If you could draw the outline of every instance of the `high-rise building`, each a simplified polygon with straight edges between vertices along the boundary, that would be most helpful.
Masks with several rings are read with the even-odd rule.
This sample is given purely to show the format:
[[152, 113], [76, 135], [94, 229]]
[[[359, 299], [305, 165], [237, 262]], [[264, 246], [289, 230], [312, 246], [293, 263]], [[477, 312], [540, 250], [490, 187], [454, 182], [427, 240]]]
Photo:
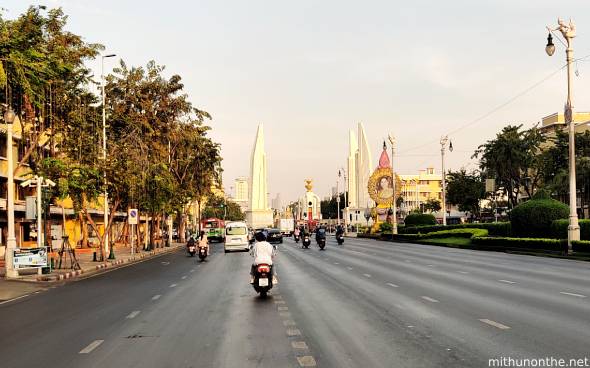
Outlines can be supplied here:
[[273, 199], [272, 200], [272, 209], [280, 211], [282, 208], [282, 202], [280, 193], [277, 193], [276, 197]]
[[245, 212], [248, 210], [249, 200], [249, 182], [248, 178], [244, 177], [239, 177], [235, 179], [235, 197], [234, 201], [240, 206], [243, 212]]

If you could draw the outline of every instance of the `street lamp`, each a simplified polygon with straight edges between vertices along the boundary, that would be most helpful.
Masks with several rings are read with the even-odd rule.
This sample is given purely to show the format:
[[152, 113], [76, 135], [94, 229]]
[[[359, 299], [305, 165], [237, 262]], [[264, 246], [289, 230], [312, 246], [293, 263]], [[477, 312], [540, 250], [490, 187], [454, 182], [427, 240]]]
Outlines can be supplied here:
[[[446, 171], [445, 170], [445, 151], [448, 140], [448, 136], [445, 135], [441, 137], [440, 141], [441, 147], [442, 174], [441, 176], [442, 178], [442, 216], [443, 214], [442, 221], [442, 225], [445, 226], [447, 225], [446, 216], [447, 218], [446, 207], [446, 180], [445, 175]], [[451, 148], [448, 149], [452, 150]]]
[[336, 197], [337, 207], [337, 226], [341, 225], [340, 224], [340, 198], [339, 185], [341, 174], [340, 170], [338, 170], [337, 191], [336, 189], [336, 191], [337, 199]]
[[558, 29], [567, 43], [566, 53], [567, 73], [567, 99], [564, 113], [565, 121], [568, 125], [569, 141], [569, 200], [570, 210], [568, 232], [568, 253], [572, 253], [572, 241], [580, 240], [580, 230], [578, 222], [577, 209], [576, 181], [575, 164], [575, 127], [573, 119], [572, 90], [572, 73], [573, 49], [572, 45], [573, 39], [576, 35], [576, 28], [574, 22], [570, 19], [568, 26], [564, 21], [558, 18], [558, 27], [554, 29], [547, 27], [549, 34], [547, 40], [546, 51], [549, 56], [553, 55], [555, 48], [552, 41], [552, 33]]
[[394, 164], [395, 146], [396, 140], [394, 136], [390, 133], [388, 137], [391, 147], [391, 169], [393, 188], [393, 198], [392, 202], [393, 212], [392, 237], [398, 233], [397, 224], [397, 213], [396, 182], [396, 178], [394, 170]]
[[[104, 68], [104, 64], [105, 58], [109, 58], [117, 56], [116, 54], [110, 54], [101, 56], [101, 82], [102, 102], [102, 106], [103, 144], [103, 161], [106, 166], [106, 153], [107, 147], [106, 142], [107, 138], [106, 133], [106, 102], [105, 85]], [[108, 194], [106, 182], [106, 170], [104, 176], [104, 183], [105, 185], [104, 194], [104, 253], [105, 255], [109, 253], [109, 240], [107, 228], [108, 228]]]
[[345, 201], [343, 214], [344, 222], [344, 232], [345, 236], [347, 235], [348, 227], [348, 210], [347, 210], [349, 206], [347, 195], [348, 195], [348, 185], [346, 171], [343, 167], [339, 170], [339, 174], [342, 173], [344, 181], [344, 203]]
[[4, 114], [4, 121], [6, 125], [7, 135], [7, 147], [6, 151], [7, 165], [7, 216], [8, 228], [5, 259], [6, 278], [14, 278], [18, 277], [18, 270], [14, 268], [13, 260], [14, 252], [17, 247], [15, 233], [14, 204], [14, 187], [13, 136], [13, 123], [16, 117], [16, 115], [10, 106], [8, 106]]

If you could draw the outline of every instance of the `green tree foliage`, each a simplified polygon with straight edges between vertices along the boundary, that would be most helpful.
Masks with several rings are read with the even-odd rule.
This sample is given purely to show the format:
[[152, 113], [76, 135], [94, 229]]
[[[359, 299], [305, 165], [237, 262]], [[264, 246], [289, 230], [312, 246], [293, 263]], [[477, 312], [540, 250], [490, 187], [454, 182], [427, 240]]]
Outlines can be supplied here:
[[497, 134], [495, 138], [479, 146], [472, 158], [480, 158], [480, 168], [486, 176], [496, 178], [496, 184], [507, 197], [513, 207], [517, 205], [518, 195], [522, 189], [530, 198], [540, 183], [542, 174], [538, 169], [541, 163], [541, 144], [545, 139], [536, 127], [528, 130], [522, 130], [522, 125], [510, 125], [503, 128], [501, 132]]
[[[333, 196], [328, 200], [322, 200], [320, 203], [320, 209], [323, 219], [338, 219], [338, 209], [337, 196]], [[343, 218], [343, 212], [345, 200], [344, 199], [345, 196], [343, 192], [340, 196], [340, 218]]]
[[480, 175], [477, 172], [467, 173], [465, 169], [462, 169], [456, 172], [449, 172], [447, 175], [446, 200], [453, 205], [457, 205], [460, 211], [469, 211], [475, 216], [479, 216], [480, 210], [480, 201], [485, 198], [485, 185]]
[[441, 202], [438, 200], [433, 198], [429, 198], [424, 204], [424, 210], [432, 212], [436, 212], [441, 210]]
[[224, 200], [224, 198], [217, 196], [213, 196], [209, 198], [205, 207], [203, 210], [203, 218], [217, 218], [224, 219], [228, 221], [243, 221], [245, 218], [245, 216], [238, 204], [230, 200]]
[[410, 213], [412, 214], [407, 215], [405, 219], [404, 220], [405, 226], [429, 225], [436, 225], [436, 220], [433, 214]]

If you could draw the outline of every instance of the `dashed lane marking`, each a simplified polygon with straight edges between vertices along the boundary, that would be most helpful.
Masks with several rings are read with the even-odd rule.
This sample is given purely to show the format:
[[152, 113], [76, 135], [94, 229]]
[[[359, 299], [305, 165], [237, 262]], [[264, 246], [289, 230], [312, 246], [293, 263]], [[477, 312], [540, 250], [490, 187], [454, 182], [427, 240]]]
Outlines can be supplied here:
[[348, 270], [353, 270], [353, 268], [351, 267], [347, 267]]
[[289, 318], [291, 317], [291, 313], [289, 312], [280, 312], [279, 314], [280, 316], [285, 318]]
[[480, 321], [487, 324], [497, 328], [500, 329], [505, 330], [510, 329], [510, 327], [500, 323], [487, 319], [479, 319], [479, 321]]
[[304, 356], [300, 357], [297, 357], [298, 362], [301, 367], [314, 367], [316, 366], [316, 362], [313, 356]]
[[308, 346], [305, 341], [293, 341], [291, 344], [294, 349], [308, 349]]
[[185, 275], [180, 278], [183, 279], [183, 280], [187, 278], [187, 276]]
[[78, 353], [80, 354], [88, 354], [90, 353], [105, 341], [103, 340], [96, 340], [92, 342], [87, 346]]
[[131, 319], [135, 318], [139, 313], [140, 315], [140, 311], [134, 311], [132, 312], [128, 315], [126, 317], [127, 319]]
[[334, 262], [334, 265], [339, 265], [339, 263], [338, 262]]
[[191, 268], [190, 273], [192, 273], [196, 270], [192, 269]]
[[469, 272], [467, 271], [458, 271], [458, 273], [465, 274], [469, 274]]
[[171, 263], [166, 261], [165, 262], [161, 262], [162, 265], [168, 265]]
[[285, 304], [285, 301], [283, 300], [275, 300], [274, 303], [277, 304]]
[[431, 267], [436, 267], [432, 264], [429, 264], [426, 266]]
[[497, 281], [500, 282], [510, 284], [515, 284], [517, 283], [509, 280], [500, 279], [500, 280]]
[[369, 274], [365, 274], [367, 273], [364, 274], [362, 275], [368, 278], [371, 278], [371, 275]]
[[580, 298], [586, 298], [586, 296], [581, 294], [572, 293], [566, 292], [560, 292], [560, 294], [572, 296]]
[[391, 283], [387, 283], [385, 284], [391, 287], [398, 288], [399, 286], [395, 284]]
[[288, 311], [289, 309], [288, 307], [284, 306], [279, 306], [278, 309], [278, 311]]
[[161, 296], [159, 293], [158, 295], [154, 295], [152, 298], [152, 300], [158, 300]]
[[294, 321], [290, 320], [285, 320], [284, 322], [283, 320], [283, 325], [287, 327], [288, 326], [294, 326], [297, 324]]
[[177, 284], [172, 284], [168, 287], [173, 288], [177, 286]]
[[287, 329], [287, 331], [286, 332], [288, 336], [297, 336], [301, 335], [301, 333], [299, 329], [295, 329], [291, 328], [292, 329]]
[[431, 298], [427, 296], [421, 296], [421, 298], [430, 302], [434, 303], [438, 303], [439, 301], [435, 299]]

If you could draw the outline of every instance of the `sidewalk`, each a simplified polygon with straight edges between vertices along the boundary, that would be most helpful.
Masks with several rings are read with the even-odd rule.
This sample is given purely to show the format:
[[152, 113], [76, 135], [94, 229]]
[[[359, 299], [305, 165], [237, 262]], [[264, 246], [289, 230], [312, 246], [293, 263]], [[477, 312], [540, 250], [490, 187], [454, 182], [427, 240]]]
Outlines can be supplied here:
[[[184, 247], [184, 243], [172, 243], [171, 247], [158, 248], [152, 251], [141, 251], [132, 255], [130, 247], [122, 246], [115, 246], [114, 250], [115, 260], [107, 260], [104, 262], [97, 262], [93, 261], [93, 253], [97, 250], [94, 248], [80, 249], [76, 249], [76, 257], [81, 268], [82, 269], [76, 270], [71, 269], [71, 263], [67, 254], [64, 255], [61, 269], [52, 269], [52, 273], [39, 275], [32, 270], [22, 271], [22, 275], [13, 281], [36, 282], [43, 283], [68, 279], [82, 275], [92, 274], [102, 272], [106, 269], [116, 267], [125, 264], [136, 262], [165, 253], [171, 252]], [[4, 278], [5, 268], [0, 268], [0, 277]], [[58, 255], [56, 259], [54, 256], [54, 265], [57, 267], [59, 259]], [[0, 286], [0, 295], [3, 289]]]

